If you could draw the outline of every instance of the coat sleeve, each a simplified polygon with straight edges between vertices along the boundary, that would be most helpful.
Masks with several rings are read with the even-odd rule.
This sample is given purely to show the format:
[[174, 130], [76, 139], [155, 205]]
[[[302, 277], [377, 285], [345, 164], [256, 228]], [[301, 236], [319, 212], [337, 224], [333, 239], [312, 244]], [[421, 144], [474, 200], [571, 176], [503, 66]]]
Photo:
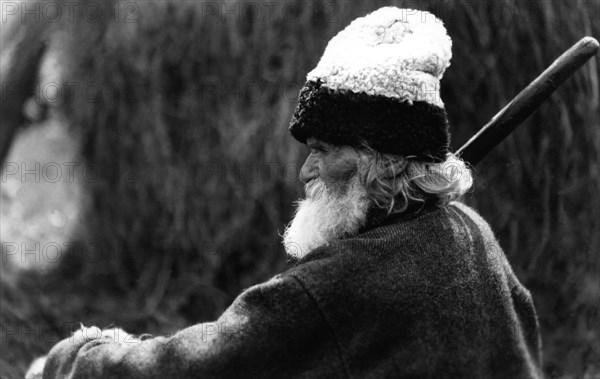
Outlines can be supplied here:
[[268, 282], [252, 287], [241, 294], [216, 322], [198, 324], [183, 330], [170, 337], [160, 337], [137, 341], [132, 340], [117, 342], [107, 337], [76, 341], [69, 339], [61, 341], [50, 351], [44, 370], [43, 378], [49, 379], [58, 378], [126, 378], [130, 379], [141, 378], [249, 378], [292, 377], [298, 374], [311, 372], [317, 376], [339, 376], [340, 366], [335, 339], [313, 300], [297, 279], [291, 276], [276, 276]]

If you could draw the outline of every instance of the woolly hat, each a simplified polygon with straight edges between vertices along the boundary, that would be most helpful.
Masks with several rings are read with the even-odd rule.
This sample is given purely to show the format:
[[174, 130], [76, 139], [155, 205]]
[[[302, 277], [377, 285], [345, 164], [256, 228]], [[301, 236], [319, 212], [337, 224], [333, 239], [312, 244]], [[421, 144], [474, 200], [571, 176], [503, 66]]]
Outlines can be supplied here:
[[449, 137], [447, 116], [439, 92], [441, 78], [451, 59], [451, 41], [441, 21], [429, 12], [391, 7], [384, 7], [366, 16], [355, 20], [328, 43], [324, 54], [316, 68], [307, 75], [307, 81], [300, 93], [299, 101], [290, 124], [290, 131], [295, 138], [304, 144], [311, 137], [336, 145], [359, 146], [363, 140], [379, 152], [409, 156], [416, 156], [425, 161], [443, 160], [448, 151]]

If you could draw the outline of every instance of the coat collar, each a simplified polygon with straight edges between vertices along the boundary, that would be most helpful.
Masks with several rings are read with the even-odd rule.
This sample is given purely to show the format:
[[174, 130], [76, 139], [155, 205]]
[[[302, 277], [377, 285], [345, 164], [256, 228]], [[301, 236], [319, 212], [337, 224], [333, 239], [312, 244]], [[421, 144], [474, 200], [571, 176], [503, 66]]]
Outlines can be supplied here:
[[432, 211], [439, 208], [438, 200], [434, 197], [428, 197], [425, 202], [421, 203], [416, 202], [410, 205], [405, 211], [397, 213], [388, 214], [386, 210], [375, 206], [372, 206], [369, 210], [367, 216], [367, 220], [364, 226], [359, 231], [359, 235], [377, 227], [391, 224], [412, 219]]

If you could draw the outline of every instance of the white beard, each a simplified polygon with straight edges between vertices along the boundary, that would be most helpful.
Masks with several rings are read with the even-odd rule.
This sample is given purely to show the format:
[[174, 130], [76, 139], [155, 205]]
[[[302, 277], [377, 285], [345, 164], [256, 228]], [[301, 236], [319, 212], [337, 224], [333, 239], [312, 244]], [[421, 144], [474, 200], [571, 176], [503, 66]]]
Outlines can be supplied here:
[[305, 188], [306, 198], [298, 202], [298, 206], [293, 219], [286, 228], [283, 237], [283, 242], [287, 255], [300, 259], [313, 250], [343, 236], [355, 236], [366, 221], [368, 208], [370, 203], [366, 189], [361, 184], [356, 174], [349, 181], [345, 191], [341, 192], [327, 188], [321, 179], [315, 179], [306, 184]]

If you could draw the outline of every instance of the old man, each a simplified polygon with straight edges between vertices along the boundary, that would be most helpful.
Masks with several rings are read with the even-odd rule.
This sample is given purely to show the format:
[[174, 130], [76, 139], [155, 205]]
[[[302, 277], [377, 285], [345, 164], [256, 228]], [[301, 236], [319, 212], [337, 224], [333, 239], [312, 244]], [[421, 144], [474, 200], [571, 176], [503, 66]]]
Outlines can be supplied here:
[[37, 367], [45, 378], [492, 378], [535, 378], [540, 376], [540, 340], [534, 306], [529, 292], [520, 284], [487, 223], [473, 209], [454, 201], [472, 187], [472, 175], [463, 162], [449, 151], [448, 121], [439, 92], [440, 80], [451, 59], [451, 42], [442, 23], [431, 14], [388, 7], [356, 20], [331, 40], [317, 67], [309, 73], [290, 126], [292, 135], [311, 149], [300, 175], [307, 191], [283, 237], [287, 253], [298, 260], [292, 268], [243, 292], [216, 322], [195, 325], [168, 337], [138, 338], [117, 329], [82, 328], [70, 338], [58, 343]]

